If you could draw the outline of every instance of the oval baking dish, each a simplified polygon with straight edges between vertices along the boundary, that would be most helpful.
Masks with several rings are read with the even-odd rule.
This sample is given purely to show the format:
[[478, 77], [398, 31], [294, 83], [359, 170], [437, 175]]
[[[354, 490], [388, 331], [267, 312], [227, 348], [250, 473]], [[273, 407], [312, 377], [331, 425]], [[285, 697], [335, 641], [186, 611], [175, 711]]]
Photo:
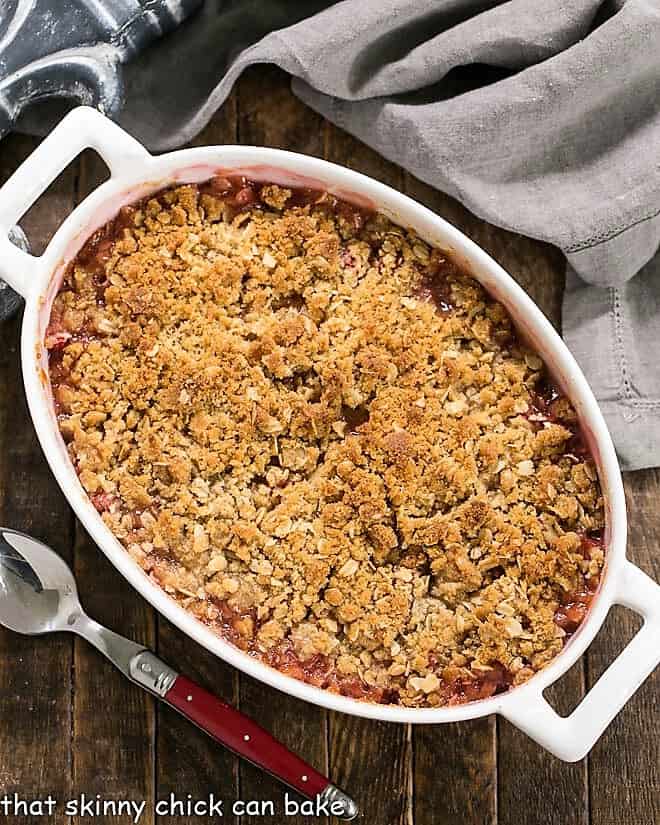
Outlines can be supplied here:
[[[26, 298], [21, 350], [24, 379], [30, 409], [44, 453], [67, 499], [92, 538], [124, 576], [149, 602], [182, 630], [212, 652], [251, 675], [287, 693], [328, 708], [384, 721], [440, 724], [499, 712], [554, 754], [570, 762], [583, 757], [622, 706], [660, 660], [660, 587], [626, 559], [626, 512], [622, 482], [612, 442], [596, 402], [576, 362], [545, 317], [517, 284], [479, 247], [428, 209], [386, 186], [350, 170], [310, 157], [259, 147], [222, 146], [187, 149], [154, 157], [121, 129], [94, 110], [79, 107], [67, 116], [0, 190], [0, 275]], [[286, 185], [326, 190], [342, 199], [378, 210], [394, 222], [409, 227], [430, 244], [445, 250], [506, 307], [520, 334], [542, 356], [557, 383], [572, 402], [597, 465], [605, 503], [606, 563], [599, 590], [580, 629], [557, 657], [528, 681], [504, 694], [462, 705], [430, 708], [410, 708], [363, 702], [313, 687], [270, 668], [223, 640], [167, 596], [135, 563], [106, 526], [80, 484], [58, 430], [48, 380], [47, 353], [43, 343], [51, 306], [66, 268], [92, 233], [115, 216], [120, 208], [172, 184], [203, 181], [220, 172]], [[91, 194], [66, 218], [42, 256], [34, 257], [19, 250], [8, 239], [8, 231], [74, 156], [87, 147], [95, 149], [110, 167], [110, 178]], [[543, 691], [569, 668], [592, 641], [613, 603], [624, 604], [644, 616], [644, 626], [568, 718], [559, 717], [543, 697]]]

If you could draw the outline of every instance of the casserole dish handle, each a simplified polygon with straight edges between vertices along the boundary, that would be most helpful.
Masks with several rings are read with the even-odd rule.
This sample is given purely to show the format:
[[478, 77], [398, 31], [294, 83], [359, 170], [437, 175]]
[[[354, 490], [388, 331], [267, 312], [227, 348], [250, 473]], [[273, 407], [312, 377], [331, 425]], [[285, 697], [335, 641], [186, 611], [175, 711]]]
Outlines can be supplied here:
[[40, 262], [40, 258], [23, 251], [10, 241], [9, 232], [12, 227], [75, 157], [86, 148], [94, 149], [109, 167], [111, 177], [127, 172], [151, 156], [143, 146], [118, 126], [96, 110], [89, 107], [78, 107], [69, 113], [39, 145], [0, 189], [0, 277], [25, 298], [37, 279], [32, 276]]
[[651, 673], [660, 661], [660, 586], [631, 562], [626, 561], [612, 602], [625, 606], [640, 614], [644, 620], [643, 626], [585, 696], [576, 709], [566, 717], [558, 715], [543, 696], [542, 691], [530, 684], [528, 689], [523, 688], [515, 691], [515, 701], [502, 709], [502, 715], [558, 758], [574, 763], [586, 756], [608, 725], [642, 683]]

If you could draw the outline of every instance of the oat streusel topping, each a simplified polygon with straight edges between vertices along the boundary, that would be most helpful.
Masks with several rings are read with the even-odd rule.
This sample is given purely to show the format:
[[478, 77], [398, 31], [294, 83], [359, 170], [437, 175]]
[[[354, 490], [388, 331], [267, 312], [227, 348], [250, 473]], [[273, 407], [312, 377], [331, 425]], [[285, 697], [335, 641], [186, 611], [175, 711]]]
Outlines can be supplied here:
[[206, 184], [178, 186], [122, 211], [114, 223], [94, 235], [70, 267], [54, 304], [45, 341], [60, 428], [81, 481], [104, 520], [135, 560], [172, 596], [229, 640], [286, 673], [346, 695], [409, 706], [450, 704], [484, 697], [524, 681], [559, 653], [586, 613], [603, 565], [603, 506], [597, 475], [568, 401], [555, 390], [538, 355], [520, 345], [506, 311], [468, 275], [410, 231], [324, 194], [216, 177]]

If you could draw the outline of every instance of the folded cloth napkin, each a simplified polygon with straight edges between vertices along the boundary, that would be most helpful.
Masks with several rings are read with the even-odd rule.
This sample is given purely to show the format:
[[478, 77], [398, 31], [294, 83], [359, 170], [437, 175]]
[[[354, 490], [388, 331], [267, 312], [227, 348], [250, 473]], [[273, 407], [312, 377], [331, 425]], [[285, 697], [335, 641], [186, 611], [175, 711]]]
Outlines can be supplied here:
[[625, 469], [660, 465], [660, 255], [660, 5], [657, 0], [560, 0], [542, 4], [533, 0], [349, 0], [337, 3], [207, 1], [202, 12], [167, 39], [146, 50], [128, 69], [124, 125], [155, 149], [168, 149], [192, 138], [220, 106], [240, 72], [251, 63], [272, 62], [294, 75], [293, 91], [309, 105], [421, 179], [461, 200], [472, 212], [497, 225], [555, 244], [565, 252], [568, 262], [563, 331], [601, 403]]

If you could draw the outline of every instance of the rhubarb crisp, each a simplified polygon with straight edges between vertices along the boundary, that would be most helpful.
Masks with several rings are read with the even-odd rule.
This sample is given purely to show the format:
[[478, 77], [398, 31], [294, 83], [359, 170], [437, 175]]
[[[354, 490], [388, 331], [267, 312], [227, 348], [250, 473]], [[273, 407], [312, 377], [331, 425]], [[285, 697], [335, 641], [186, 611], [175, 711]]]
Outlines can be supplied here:
[[66, 271], [45, 336], [52, 390], [60, 429], [81, 482], [105, 523], [143, 570], [180, 604], [234, 645], [284, 673], [334, 692], [371, 701], [415, 707], [454, 704], [491, 696], [528, 679], [557, 655], [585, 617], [604, 562], [602, 497], [594, 464], [568, 399], [556, 388], [540, 357], [521, 343], [505, 309], [448, 255], [382, 216], [324, 193], [218, 176], [202, 184], [178, 185], [121, 210], [114, 220], [92, 236]]

